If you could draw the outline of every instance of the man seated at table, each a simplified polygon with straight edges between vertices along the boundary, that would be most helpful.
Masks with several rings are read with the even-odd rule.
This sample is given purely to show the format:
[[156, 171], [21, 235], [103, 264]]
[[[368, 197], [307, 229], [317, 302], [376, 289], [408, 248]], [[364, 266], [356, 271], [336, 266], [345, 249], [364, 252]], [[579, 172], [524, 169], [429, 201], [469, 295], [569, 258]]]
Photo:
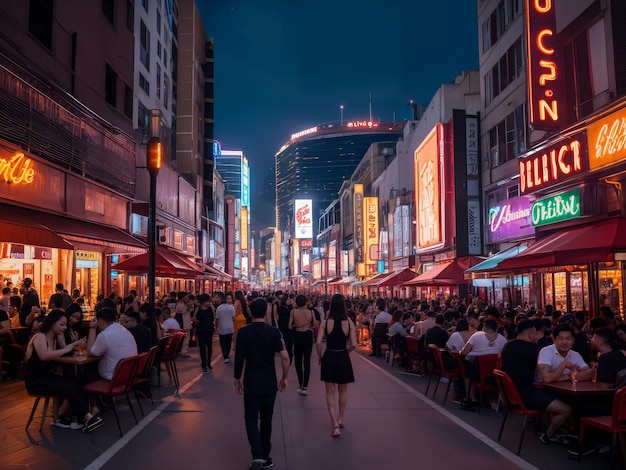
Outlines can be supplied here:
[[540, 350], [537, 362], [537, 366], [538, 372], [537, 381], [548, 383], [558, 381], [571, 380], [574, 378], [579, 381], [591, 380], [592, 371], [586, 363], [580, 354], [571, 349], [574, 343], [574, 330], [567, 324], [561, 324], [556, 326], [553, 332], [553, 344], [545, 347]]
[[561, 443], [565, 441], [557, 432], [567, 421], [572, 413], [571, 407], [562, 401], [557, 399], [548, 391], [538, 388], [533, 385], [535, 379], [539, 352], [539, 348], [536, 343], [537, 339], [537, 331], [534, 320], [520, 320], [517, 326], [517, 338], [508, 342], [504, 346], [501, 353], [501, 369], [510, 376], [525, 406], [529, 409], [547, 411], [550, 415], [550, 423], [544, 433], [540, 434], [539, 439], [546, 444], [552, 442]]
[[598, 352], [597, 367], [597, 383], [604, 388], [611, 388], [615, 387], [617, 375], [621, 370], [626, 369], [626, 352], [618, 349], [612, 349], [616, 339], [614, 331], [609, 327], [605, 327], [596, 329], [591, 340], [591, 346]]
[[140, 317], [139, 313], [133, 310], [126, 313], [126, 321], [125, 326], [134, 337], [137, 347], [137, 351], [140, 353], [148, 351], [152, 345], [152, 334], [150, 329], [140, 323]]

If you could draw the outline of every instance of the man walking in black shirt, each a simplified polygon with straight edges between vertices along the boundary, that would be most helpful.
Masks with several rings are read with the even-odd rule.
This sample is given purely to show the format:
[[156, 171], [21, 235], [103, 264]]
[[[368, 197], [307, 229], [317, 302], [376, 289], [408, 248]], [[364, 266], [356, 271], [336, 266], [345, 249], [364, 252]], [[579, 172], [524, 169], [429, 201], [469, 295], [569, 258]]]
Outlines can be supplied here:
[[[284, 391], [287, 386], [287, 379], [290, 363], [289, 357], [280, 330], [265, 323], [267, 304], [264, 299], [258, 298], [251, 303], [249, 307], [253, 320], [251, 324], [241, 328], [238, 332], [236, 340], [234, 371], [236, 393], [244, 396], [244, 414], [247, 436], [251, 446], [252, 460], [251, 469], [266, 469], [274, 466], [270, 457], [271, 445], [272, 415], [277, 390]], [[282, 377], [279, 383], [277, 379], [274, 358], [276, 351], [281, 355]], [[241, 380], [243, 370], [243, 385]]]

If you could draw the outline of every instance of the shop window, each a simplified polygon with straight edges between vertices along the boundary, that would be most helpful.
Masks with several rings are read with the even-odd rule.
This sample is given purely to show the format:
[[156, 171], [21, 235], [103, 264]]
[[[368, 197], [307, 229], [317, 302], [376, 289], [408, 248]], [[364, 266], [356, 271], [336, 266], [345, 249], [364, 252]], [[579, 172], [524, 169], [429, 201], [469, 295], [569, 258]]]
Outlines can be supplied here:
[[53, 8], [53, 0], [30, 0], [28, 32], [45, 47], [50, 50], [52, 49]]

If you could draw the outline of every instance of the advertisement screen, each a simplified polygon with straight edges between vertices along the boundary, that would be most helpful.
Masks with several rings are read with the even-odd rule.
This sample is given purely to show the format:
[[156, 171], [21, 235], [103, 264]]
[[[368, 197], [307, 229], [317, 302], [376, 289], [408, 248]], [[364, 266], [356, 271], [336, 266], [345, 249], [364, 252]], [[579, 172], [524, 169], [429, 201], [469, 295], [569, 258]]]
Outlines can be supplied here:
[[300, 239], [313, 239], [312, 212], [312, 199], [297, 199], [295, 202], [294, 212], [295, 232], [295, 238]]
[[250, 172], [249, 167], [246, 163], [242, 163], [241, 170], [241, 206], [250, 206]]

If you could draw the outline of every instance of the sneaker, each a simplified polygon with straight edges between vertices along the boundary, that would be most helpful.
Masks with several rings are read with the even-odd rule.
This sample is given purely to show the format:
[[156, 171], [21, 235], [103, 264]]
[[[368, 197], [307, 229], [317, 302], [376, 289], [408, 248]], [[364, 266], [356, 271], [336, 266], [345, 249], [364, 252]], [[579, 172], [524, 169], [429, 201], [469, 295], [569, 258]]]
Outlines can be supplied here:
[[202, 370], [203, 373], [208, 373], [209, 371], [207, 367], [203, 367]]
[[467, 399], [463, 404], [462, 403], [461, 410], [468, 411], [476, 411], [476, 409], [478, 405], [478, 400], [471, 400]]
[[455, 397], [452, 399], [452, 403], [459, 405], [463, 405], [463, 402], [464, 398], [460, 397]]
[[229, 362], [229, 358], [225, 358], [224, 360], [224, 364], [228, 364]]
[[213, 366], [212, 368], [211, 364], [207, 364], [209, 365], [207, 367], [208, 371], [212, 371], [213, 370]]
[[257, 470], [262, 468], [262, 466], [265, 462], [265, 460], [261, 458], [257, 459], [253, 459], [249, 468], [251, 470]]
[[571, 456], [575, 457], [586, 456], [594, 453], [598, 450], [594, 447], [583, 447], [581, 451], [577, 446], [576, 448], [572, 448], [568, 449], [568, 454]]
[[569, 444], [571, 439], [570, 439], [569, 435], [565, 434], [556, 433], [554, 437], [556, 437], [559, 441], [562, 444], [567, 445]]
[[64, 429], [70, 429], [72, 423], [71, 418], [70, 418], [66, 416], [61, 416], [60, 418], [54, 421], [51, 425], [57, 427]]
[[298, 393], [301, 395], [306, 396], [308, 393], [306, 388], [300, 388], [299, 390], [298, 388]]
[[271, 458], [272, 457], [268, 457], [264, 462], [260, 468], [263, 469], [267, 469], [273, 467], [273, 462]]
[[85, 433], [89, 433], [103, 425], [103, 418], [99, 415], [95, 415], [87, 421], [82, 428], [82, 432]]
[[550, 437], [545, 433], [541, 433], [538, 438], [544, 444], [551, 444], [549, 443], [558, 444], [563, 444], [563, 441], [555, 434], [556, 435]]

